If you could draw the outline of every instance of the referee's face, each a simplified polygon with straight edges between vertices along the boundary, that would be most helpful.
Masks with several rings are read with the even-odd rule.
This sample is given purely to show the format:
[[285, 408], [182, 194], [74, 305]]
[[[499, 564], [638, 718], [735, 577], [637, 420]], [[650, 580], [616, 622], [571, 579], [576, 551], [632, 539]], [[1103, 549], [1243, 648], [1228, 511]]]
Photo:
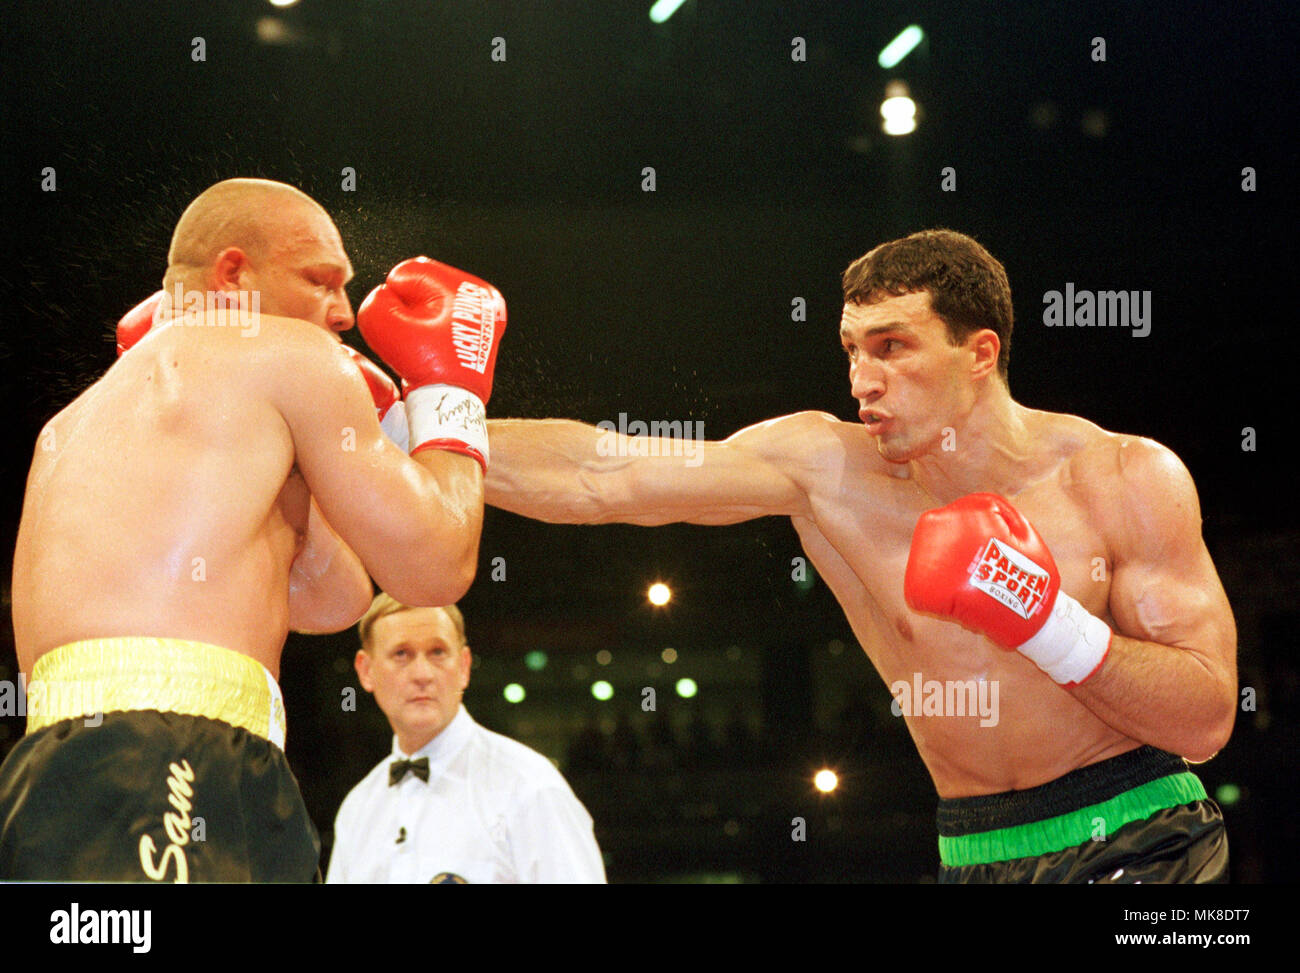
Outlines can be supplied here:
[[391, 724], [403, 751], [410, 754], [421, 748], [440, 733], [455, 717], [469, 679], [471, 656], [468, 646], [461, 646], [456, 626], [445, 612], [438, 608], [415, 608], [380, 617], [371, 628], [371, 651], [359, 651], [356, 657], [356, 668], [363, 688], [372, 693]]

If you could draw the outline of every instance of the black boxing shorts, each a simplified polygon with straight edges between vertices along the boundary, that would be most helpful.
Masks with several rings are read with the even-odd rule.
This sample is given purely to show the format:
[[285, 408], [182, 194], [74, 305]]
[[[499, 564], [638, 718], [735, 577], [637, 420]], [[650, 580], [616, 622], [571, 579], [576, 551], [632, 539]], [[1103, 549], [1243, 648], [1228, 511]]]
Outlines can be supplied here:
[[37, 661], [27, 691], [28, 731], [0, 768], [0, 881], [310, 882], [318, 879], [319, 841], [283, 752], [284, 711], [279, 689], [267, 670], [247, 656], [207, 644], [156, 638], [116, 638], [74, 643], [48, 652]]
[[1219, 883], [1228, 881], [1228, 846], [1221, 812], [1182, 758], [1145, 745], [1114, 758], [1084, 767], [1039, 787], [984, 796], [941, 800], [937, 814], [941, 864], [938, 880], [942, 883], [1061, 883], [1084, 884]]

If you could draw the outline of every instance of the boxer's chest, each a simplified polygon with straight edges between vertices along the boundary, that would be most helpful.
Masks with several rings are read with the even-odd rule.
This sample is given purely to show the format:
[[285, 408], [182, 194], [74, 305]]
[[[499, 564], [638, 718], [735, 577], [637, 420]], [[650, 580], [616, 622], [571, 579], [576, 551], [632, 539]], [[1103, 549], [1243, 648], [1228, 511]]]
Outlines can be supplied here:
[[[948, 621], [913, 612], [904, 600], [903, 583], [915, 523], [924, 511], [943, 505], [907, 481], [891, 486], [884, 496], [861, 493], [854, 497], [844, 497], [817, 521], [819, 530], [847, 566], [852, 578], [840, 578], [837, 592], [856, 628], [860, 622], [882, 640], [913, 653], [929, 642], [942, 642], [949, 651], [955, 643], [968, 644], [971, 650], [984, 651], [990, 644], [980, 636], [968, 633]], [[1109, 620], [1108, 604], [1113, 563], [1107, 544], [1083, 505], [1052, 476], [1008, 498], [1045, 541], [1062, 579], [1062, 589], [1081, 602], [1092, 613]], [[969, 553], [973, 566], [982, 552], [973, 548]], [[861, 585], [860, 596], [853, 598], [853, 584]]]

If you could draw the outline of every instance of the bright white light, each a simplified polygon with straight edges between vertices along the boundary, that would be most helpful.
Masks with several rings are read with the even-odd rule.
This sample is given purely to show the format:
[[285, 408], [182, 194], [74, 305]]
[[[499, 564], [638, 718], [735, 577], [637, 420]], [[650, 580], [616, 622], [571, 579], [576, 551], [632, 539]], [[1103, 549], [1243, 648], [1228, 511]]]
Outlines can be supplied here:
[[668, 603], [671, 599], [671, 590], [666, 584], [657, 582], [650, 586], [647, 593], [647, 597], [651, 603], [657, 606], [662, 606]]
[[834, 771], [827, 769], [822, 769], [815, 774], [814, 779], [814, 785], [821, 793], [829, 793], [835, 790], [838, 785], [838, 778]]
[[506, 700], [511, 703], [519, 703], [523, 701], [526, 696], [525, 688], [517, 683], [509, 683], [503, 690], [503, 695]]
[[656, 0], [649, 12], [650, 19], [655, 23], [663, 23], [673, 15], [683, 4], [686, 0]]
[[608, 682], [600, 679], [591, 685], [591, 692], [594, 698], [601, 701], [605, 701], [611, 699], [614, 693], [612, 685]]
[[282, 8], [286, 8], [297, 4], [300, 0], [268, 0], [273, 7]]
[[891, 69], [904, 59], [924, 38], [924, 31], [918, 25], [909, 25], [882, 50], [878, 57], [878, 64], [886, 70]]
[[908, 134], [915, 130], [917, 106], [911, 98], [906, 84], [900, 81], [893, 81], [886, 87], [886, 99], [881, 104], [880, 112], [884, 121], [882, 127], [886, 134], [897, 136]]

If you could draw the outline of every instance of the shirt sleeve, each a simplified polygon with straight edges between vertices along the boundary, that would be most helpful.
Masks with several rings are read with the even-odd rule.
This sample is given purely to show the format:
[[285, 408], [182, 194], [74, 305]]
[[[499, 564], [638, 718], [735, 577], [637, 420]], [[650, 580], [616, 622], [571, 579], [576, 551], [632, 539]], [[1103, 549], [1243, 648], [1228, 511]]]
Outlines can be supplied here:
[[334, 826], [334, 837], [325, 884], [349, 884], [348, 863], [351, 853], [348, 807], [350, 802], [346, 798], [336, 816]]
[[544, 785], [514, 804], [511, 815], [510, 842], [519, 881], [525, 883], [552, 884], [605, 884], [606, 880], [602, 856], [595, 839], [591, 815], [561, 779], [560, 786]]

